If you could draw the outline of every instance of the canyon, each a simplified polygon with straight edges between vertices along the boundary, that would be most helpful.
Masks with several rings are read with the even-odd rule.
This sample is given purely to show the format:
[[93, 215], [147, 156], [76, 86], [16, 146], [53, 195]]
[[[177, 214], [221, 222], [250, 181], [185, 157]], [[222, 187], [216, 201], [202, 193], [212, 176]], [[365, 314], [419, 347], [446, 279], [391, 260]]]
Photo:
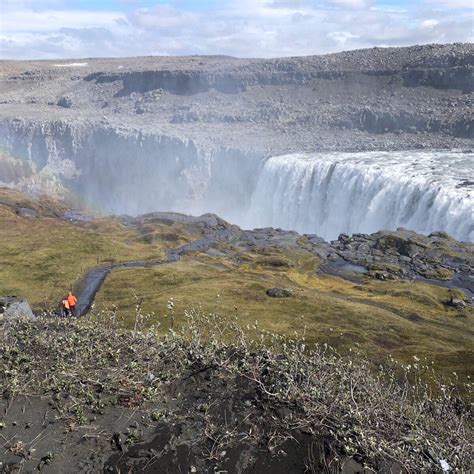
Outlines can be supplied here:
[[[73, 61], [2, 61], [0, 113], [0, 182], [27, 192], [52, 194], [109, 213], [134, 215], [159, 210], [200, 214], [211, 211], [236, 224], [248, 227], [271, 226], [316, 233], [329, 240], [340, 233], [369, 232], [402, 226], [425, 233], [443, 229], [461, 240], [473, 241], [472, 189], [473, 159], [473, 45], [455, 44], [372, 49], [301, 58], [245, 59], [226, 57], [163, 57], [96, 59]], [[426, 179], [408, 183], [402, 171], [406, 163], [416, 177], [418, 161]], [[449, 178], [428, 171], [454, 161], [459, 165], [449, 169]], [[307, 192], [295, 190], [304, 173]], [[287, 176], [286, 182], [278, 184], [272, 176]], [[355, 199], [358, 212], [346, 205]], [[394, 210], [396, 215], [387, 215], [383, 205]], [[311, 179], [322, 195], [311, 191]], [[384, 187], [400, 191], [380, 193]], [[376, 186], [363, 185], [375, 179]], [[346, 215], [336, 210], [345, 206]], [[264, 199], [271, 194], [271, 205]]]
[[[0, 262], [0, 340], [1, 429], [0, 472], [271, 472], [428, 472], [469, 469], [472, 412], [467, 395], [472, 390], [474, 271], [473, 45], [469, 43], [370, 49], [318, 56], [269, 59], [245, 59], [217, 56], [119, 58], [0, 62]], [[77, 318], [63, 318], [60, 303], [69, 288], [78, 295]]]

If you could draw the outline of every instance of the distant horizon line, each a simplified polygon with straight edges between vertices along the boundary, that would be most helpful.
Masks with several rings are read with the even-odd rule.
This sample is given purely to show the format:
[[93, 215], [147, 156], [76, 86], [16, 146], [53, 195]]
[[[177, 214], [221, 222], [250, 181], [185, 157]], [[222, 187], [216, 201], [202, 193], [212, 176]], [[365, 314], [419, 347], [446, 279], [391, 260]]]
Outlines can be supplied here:
[[251, 56], [245, 57], [220, 54], [194, 54], [172, 55], [161, 54], [153, 55], [119, 56], [102, 56], [72, 57], [44, 58], [10, 59], [0, 57], [0, 62], [69, 62], [73, 61], [126, 59], [137, 58], [223, 58], [239, 60], [267, 60], [280, 59], [305, 58], [319, 56], [328, 56], [361, 51], [366, 51], [380, 49], [386, 50], [391, 49], [407, 49], [417, 47], [443, 46], [470, 45], [474, 46], [474, 42], [467, 41], [463, 42], [457, 42], [435, 43], [417, 43], [409, 45], [397, 46], [390, 46], [386, 45], [363, 48], [358, 48], [342, 50], [334, 52], [298, 55], [278, 56]]

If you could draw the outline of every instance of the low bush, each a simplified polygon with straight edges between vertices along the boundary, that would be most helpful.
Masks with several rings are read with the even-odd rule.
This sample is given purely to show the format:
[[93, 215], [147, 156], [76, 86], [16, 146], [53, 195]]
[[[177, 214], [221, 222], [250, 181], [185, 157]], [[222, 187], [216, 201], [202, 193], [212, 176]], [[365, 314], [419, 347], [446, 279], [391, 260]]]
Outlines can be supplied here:
[[[218, 398], [235, 396], [244, 386], [254, 394], [246, 401], [242, 400], [242, 421], [250, 417], [257, 402], [260, 408], [259, 429], [246, 436], [246, 442], [266, 442], [271, 452], [298, 433], [304, 433], [328, 444], [336, 459], [349, 456], [378, 471], [392, 465], [405, 472], [434, 472], [448, 469], [466, 471], [470, 468], [472, 444], [471, 413], [468, 401], [459, 395], [454, 383], [439, 381], [429, 365], [415, 357], [411, 365], [401, 366], [391, 359], [377, 370], [363, 357], [355, 352], [349, 357], [343, 357], [326, 344], [307, 347], [303, 335], [288, 338], [261, 331], [256, 327], [241, 328], [234, 319], [192, 310], [185, 313], [185, 324], [168, 332], [165, 336], [158, 336], [155, 327], [142, 332], [145, 320], [138, 302], [135, 331], [121, 330], [115, 312], [101, 312], [80, 320], [64, 320], [41, 318], [35, 321], [18, 320], [0, 323], [0, 381], [5, 398], [18, 394], [49, 393], [59, 404], [66, 394], [74, 399], [74, 414], [66, 408], [61, 411], [65, 417], [83, 412], [81, 406], [99, 408], [107, 396], [124, 406], [131, 407], [162, 397], [164, 388], [205, 372], [230, 393], [214, 393], [205, 405], [198, 406], [203, 418], [202, 439], [195, 441], [206, 447], [209, 459], [241, 442], [237, 426], [223, 428], [222, 413], [213, 414], [209, 408]], [[174, 319], [174, 308], [171, 301], [168, 307], [168, 317]]]

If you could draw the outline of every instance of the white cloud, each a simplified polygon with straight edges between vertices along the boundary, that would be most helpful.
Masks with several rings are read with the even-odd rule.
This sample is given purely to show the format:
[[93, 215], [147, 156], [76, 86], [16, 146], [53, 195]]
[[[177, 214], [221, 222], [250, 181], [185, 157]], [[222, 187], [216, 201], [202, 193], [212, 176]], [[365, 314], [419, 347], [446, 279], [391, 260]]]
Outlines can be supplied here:
[[461, 8], [472, 9], [474, 8], [474, 4], [473, 0], [425, 0], [425, 3], [429, 5], [433, 5], [441, 7], [450, 8]]
[[337, 6], [356, 8], [366, 8], [372, 5], [374, 1], [370, 0], [329, 0], [330, 1], [327, 3], [331, 3]]
[[152, 8], [140, 8], [133, 12], [129, 17], [130, 23], [140, 28], [153, 29], [163, 29], [174, 28], [175, 30], [179, 28], [193, 25], [198, 18], [197, 15], [186, 11], [180, 10], [173, 6], [169, 5], [158, 5]]
[[343, 45], [349, 40], [355, 38], [359, 38], [359, 35], [355, 35], [349, 32], [332, 32], [327, 34], [327, 36], [335, 41], [340, 44]]
[[65, 6], [67, 2], [64, 0], [2, 0], [1, 5], [3, 9], [18, 8], [16, 9], [27, 8], [34, 8], [35, 10], [39, 10], [61, 6]]
[[41, 11], [26, 9], [9, 11], [5, 13], [5, 17], [0, 26], [2, 34], [21, 32], [39, 32], [54, 31], [62, 27], [77, 28], [109, 27], [113, 27], [116, 21], [121, 18], [125, 20], [125, 16], [122, 12], [106, 11], [60, 10], [41, 10]]
[[439, 21], [434, 19], [428, 19], [421, 22], [421, 27], [424, 28], [429, 29], [433, 28], [439, 24]]
[[[268, 57], [315, 54], [350, 49], [387, 45], [391, 46], [440, 42], [472, 41], [472, 22], [465, 12], [450, 8], [447, 0], [428, 0], [400, 9], [378, 6], [376, 0], [222, 0], [211, 10], [187, 10], [178, 2], [158, 4], [154, 7], [120, 10], [121, 3], [117, 1], [117, 10], [103, 11], [72, 10], [67, 8], [67, 0], [1, 0], [3, 14], [0, 23], [0, 56], [6, 58], [59, 58], [164, 54], [170, 55], [189, 54], [224, 54], [243, 57]], [[449, 0], [449, 4], [464, 5], [466, 0]]]

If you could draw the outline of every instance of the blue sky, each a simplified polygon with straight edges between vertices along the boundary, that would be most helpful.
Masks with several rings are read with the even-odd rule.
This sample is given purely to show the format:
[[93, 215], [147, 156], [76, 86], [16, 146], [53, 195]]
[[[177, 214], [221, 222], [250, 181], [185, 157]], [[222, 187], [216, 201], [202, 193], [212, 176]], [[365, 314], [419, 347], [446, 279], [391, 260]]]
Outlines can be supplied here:
[[206, 54], [224, 54], [243, 57], [270, 57], [317, 54], [377, 46], [402, 46], [415, 44], [474, 41], [472, 0], [198, 0], [0, 0], [0, 57], [15, 59], [45, 58], [50, 59], [115, 56]]

